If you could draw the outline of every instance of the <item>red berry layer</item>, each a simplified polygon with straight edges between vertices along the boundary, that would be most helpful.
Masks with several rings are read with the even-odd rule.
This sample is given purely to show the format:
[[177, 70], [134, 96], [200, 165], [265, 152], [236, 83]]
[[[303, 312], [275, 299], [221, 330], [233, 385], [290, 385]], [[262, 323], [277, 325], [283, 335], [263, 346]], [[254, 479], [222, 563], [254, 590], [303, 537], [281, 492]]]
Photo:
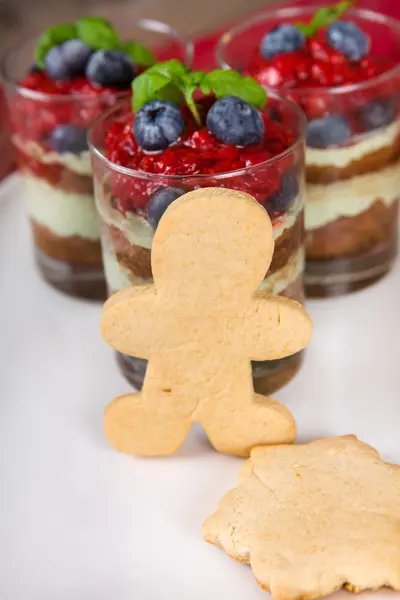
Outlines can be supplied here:
[[45, 72], [37, 72], [28, 75], [19, 85], [20, 88], [44, 94], [44, 96], [24, 94], [22, 93], [17, 96], [11, 115], [14, 132], [24, 141], [34, 141], [41, 145], [44, 149], [48, 149], [48, 136], [58, 124], [73, 124], [85, 128], [89, 126], [102, 110], [112, 105], [121, 93], [113, 89], [96, 87], [84, 78], [77, 78], [73, 80], [56, 82], [50, 79]]
[[[182, 183], [169, 181], [167, 185], [185, 187], [185, 178], [189, 188], [193, 188], [194, 182], [191, 178], [196, 175], [211, 176], [197, 181], [200, 186], [222, 186], [245, 191], [253, 195], [261, 202], [279, 188], [282, 174], [292, 167], [293, 157], [289, 156], [265, 167], [256, 168], [260, 164], [287, 150], [296, 139], [295, 133], [271, 118], [266, 110], [263, 114], [265, 134], [261, 144], [244, 147], [223, 144], [204, 127], [199, 130], [190, 114], [184, 109], [186, 129], [178, 142], [161, 152], [150, 154], [143, 151], [136, 142], [132, 128], [134, 117], [130, 112], [111, 125], [107, 134], [105, 144], [107, 158], [114, 163], [136, 171], [161, 175], [159, 181], [121, 174], [116, 176], [112, 190], [121, 211], [144, 211], [150, 196], [161, 185], [166, 185], [166, 180], [162, 181], [162, 176], [182, 176]], [[242, 175], [237, 175], [219, 180], [213, 176], [250, 167], [255, 168]], [[205, 101], [200, 109], [204, 119], [209, 101]]]
[[89, 97], [97, 96], [102, 93], [113, 93], [114, 89], [96, 86], [83, 77], [79, 77], [71, 80], [57, 81], [50, 78], [45, 71], [37, 71], [26, 76], [18, 85], [22, 88], [29, 89], [46, 94], [55, 95], [65, 95], [67, 96], [82, 95]]
[[[48, 183], [53, 184], [61, 179], [61, 174], [66, 169], [61, 165], [45, 163], [30, 156], [29, 144], [34, 143], [41, 148], [44, 153], [53, 151], [49, 143], [49, 137], [56, 126], [64, 124], [72, 124], [86, 129], [102, 111], [113, 105], [121, 95], [130, 93], [130, 89], [125, 92], [117, 91], [111, 88], [98, 87], [92, 84], [86, 79], [81, 77], [68, 81], [54, 81], [44, 72], [35, 72], [26, 76], [19, 84], [21, 92], [16, 95], [14, 104], [10, 104], [10, 115], [13, 133], [17, 136], [18, 156], [18, 161], [21, 167], [45, 179]], [[29, 94], [29, 90], [38, 94]], [[23, 90], [28, 90], [24, 95]]]
[[321, 34], [318, 38], [307, 39], [302, 49], [295, 52], [280, 54], [268, 60], [261, 55], [259, 47], [256, 49], [246, 71], [258, 81], [268, 87], [301, 88], [332, 87], [363, 82], [384, 73], [395, 66], [394, 61], [368, 56], [357, 62], [350, 61], [345, 55], [329, 46]]
[[[293, 100], [300, 103], [308, 118], [312, 119], [321, 117], [331, 112], [348, 112], [344, 105], [346, 98], [339, 96], [329, 99], [323, 89], [365, 82], [374, 78], [390, 70], [397, 65], [395, 61], [385, 58], [367, 56], [361, 60], [355, 62], [351, 61], [342, 53], [330, 47], [324, 38], [324, 32], [320, 32], [316, 38], [307, 39], [302, 49], [292, 53], [282, 53], [268, 60], [261, 55], [259, 47], [255, 49], [253, 56], [246, 68], [246, 74], [251, 76], [266, 88], [277, 88], [287, 91], [287, 96]], [[373, 100], [376, 96], [390, 98], [399, 87], [399, 81], [396, 77], [392, 80], [369, 90], [362, 90], [362, 99], [360, 93], [348, 98], [349, 102], [358, 103]], [[309, 95], [306, 90], [314, 90]]]

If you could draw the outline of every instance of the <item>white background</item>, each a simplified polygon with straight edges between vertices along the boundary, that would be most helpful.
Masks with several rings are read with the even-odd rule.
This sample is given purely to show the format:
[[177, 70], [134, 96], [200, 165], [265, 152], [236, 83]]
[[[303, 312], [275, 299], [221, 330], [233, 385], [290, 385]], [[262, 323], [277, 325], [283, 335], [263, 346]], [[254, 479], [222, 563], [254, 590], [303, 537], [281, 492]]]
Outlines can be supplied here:
[[[260, 600], [270, 597], [255, 584], [249, 567], [238, 564], [201, 540], [200, 526], [226, 491], [235, 485], [241, 460], [215, 454], [199, 429], [193, 430], [181, 452], [170, 459], [137, 459], [118, 454], [107, 446], [102, 434], [102, 410], [113, 397], [130, 389], [118, 372], [112, 351], [101, 341], [98, 331], [101, 306], [67, 298], [43, 284], [34, 271], [28, 229], [20, 196], [20, 183], [15, 175], [4, 184], [0, 196], [0, 599], [7, 600]], [[288, 405], [297, 420], [300, 442], [324, 435], [353, 433], [379, 449], [385, 459], [400, 463], [400, 349], [400, 264], [392, 274], [373, 288], [344, 298], [308, 303], [315, 325], [315, 334], [300, 375], [275, 397]], [[365, 598], [400, 597], [394, 592], [364, 593]]]

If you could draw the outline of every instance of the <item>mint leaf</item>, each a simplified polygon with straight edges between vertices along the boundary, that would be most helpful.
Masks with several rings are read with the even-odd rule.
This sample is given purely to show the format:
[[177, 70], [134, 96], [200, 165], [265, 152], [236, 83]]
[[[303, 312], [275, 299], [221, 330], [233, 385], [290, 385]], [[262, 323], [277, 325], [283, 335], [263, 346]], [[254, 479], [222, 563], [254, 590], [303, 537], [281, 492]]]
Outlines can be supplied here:
[[79, 19], [78, 23], [80, 23], [93, 24], [94, 26], [101, 25], [105, 25], [109, 27], [113, 27], [109, 21], [102, 17], [92, 15], [90, 16], [84, 17], [80, 19]]
[[147, 72], [156, 73], [162, 74], [168, 77], [172, 80], [177, 80], [181, 77], [187, 74], [189, 71], [186, 66], [182, 64], [178, 59], [172, 59], [167, 61], [153, 65]]
[[111, 49], [119, 49], [121, 46], [121, 42], [117, 33], [109, 22], [99, 17], [86, 17], [77, 21], [76, 26], [77, 32], [80, 39], [94, 50], [98, 50], [102, 49], [106, 50]]
[[195, 90], [200, 88], [204, 94], [214, 93], [217, 98], [225, 96], [236, 96], [258, 108], [264, 108], [266, 101], [266, 93], [256, 81], [249, 77], [244, 77], [236, 71], [215, 70], [207, 74], [201, 71], [191, 71], [178, 60], [173, 59], [165, 62], [156, 64], [134, 79], [132, 86], [133, 92], [133, 109], [135, 113], [143, 106], [149, 102], [156, 99], [169, 100], [178, 104], [183, 96], [198, 125], [201, 126], [201, 118], [194, 97]]
[[188, 69], [176, 59], [171, 60], [156, 64], [152, 66], [133, 80], [132, 86], [133, 94], [132, 106], [135, 113], [144, 105], [153, 100], [167, 100], [179, 104], [181, 100], [182, 78], [187, 75]]
[[77, 30], [75, 26], [71, 24], [61, 24], [52, 27], [46, 30], [39, 39], [35, 49], [35, 62], [40, 68], [44, 69], [45, 66], [44, 61], [46, 55], [51, 48], [71, 39], [78, 37]]
[[151, 68], [146, 71], [134, 79], [132, 85], [133, 94], [132, 103], [134, 113], [137, 113], [144, 105], [153, 100], [167, 100], [179, 104], [181, 99], [181, 95], [180, 91], [173, 82], [169, 76], [156, 72], [150, 73]]
[[311, 26], [314, 31], [327, 27], [342, 16], [352, 5], [352, 2], [343, 1], [334, 6], [326, 7], [319, 9], [316, 13], [311, 23]]
[[126, 41], [122, 43], [122, 49], [126, 54], [130, 56], [134, 63], [140, 66], [147, 67], [153, 66], [156, 61], [156, 58], [154, 54], [151, 50], [135, 41]]
[[300, 23], [295, 23], [295, 27], [301, 31], [306, 37], [312, 37], [312, 29], [310, 25], [311, 24], [306, 24], [299, 22]]
[[185, 74], [180, 77], [180, 87], [184, 96], [186, 102], [196, 121], [199, 126], [201, 125], [201, 119], [196, 104], [194, 100], [193, 95], [195, 91], [201, 84], [204, 79], [205, 75], [202, 71], [193, 71]]
[[324, 7], [317, 10], [309, 24], [300, 23], [296, 23], [296, 27], [306, 35], [306, 37], [313, 37], [319, 30], [327, 27], [337, 20], [348, 10], [353, 6], [353, 1], [349, 0], [343, 0], [332, 6]]
[[215, 70], [205, 75], [200, 86], [203, 93], [207, 94], [214, 93], [217, 98], [225, 96], [236, 96], [256, 107], [261, 109], [265, 107], [267, 100], [267, 96], [265, 91], [255, 80], [250, 77], [245, 77], [233, 70]]
[[201, 86], [201, 84], [204, 79], [206, 75], [204, 72], [200, 71], [189, 71], [186, 76], [185, 75], [183, 79], [185, 83], [185, 85], [192, 86], [194, 89]]

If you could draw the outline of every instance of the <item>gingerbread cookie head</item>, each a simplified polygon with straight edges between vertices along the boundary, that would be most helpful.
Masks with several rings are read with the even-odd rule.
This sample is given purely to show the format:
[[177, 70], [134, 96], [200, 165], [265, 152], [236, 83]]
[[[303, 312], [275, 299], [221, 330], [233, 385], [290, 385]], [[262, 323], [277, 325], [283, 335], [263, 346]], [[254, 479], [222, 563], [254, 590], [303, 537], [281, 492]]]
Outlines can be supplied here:
[[247, 456], [252, 446], [259, 444], [292, 442], [295, 437], [295, 423], [289, 411], [274, 400], [256, 395], [253, 388], [250, 361], [279, 359], [297, 352], [306, 346], [311, 336], [311, 321], [304, 309], [294, 301], [256, 290], [268, 269], [273, 251], [272, 225], [265, 210], [250, 195], [225, 189], [211, 188], [197, 190], [179, 198], [169, 207], [160, 222], [153, 242], [152, 261], [155, 284], [129, 288], [114, 295], [106, 303], [102, 318], [102, 335], [111, 346], [125, 354], [149, 360], [142, 392], [117, 398], [105, 411], [105, 430], [108, 440], [116, 449], [132, 454], [159, 455], [172, 453], [182, 444], [193, 423], [200, 423], [207, 433], [212, 445], [221, 452]]
[[203, 535], [205, 540], [222, 548], [232, 558], [251, 565], [255, 578], [262, 587], [270, 591], [274, 600], [294, 600], [324, 596], [344, 586], [354, 592], [388, 586], [400, 591], [400, 466], [385, 463], [374, 449], [351, 436], [317, 440], [303, 445], [254, 448], [240, 475], [239, 485], [222, 499], [217, 510], [203, 525]]
[[234, 294], [250, 298], [266, 274], [272, 258], [274, 246], [272, 224], [264, 208], [246, 193], [220, 188], [206, 188], [192, 191], [177, 199], [168, 209], [159, 223], [152, 245], [152, 269], [155, 283], [158, 289], [168, 289], [174, 293], [191, 293], [196, 287], [196, 297], [213, 301], [219, 298], [231, 299]]

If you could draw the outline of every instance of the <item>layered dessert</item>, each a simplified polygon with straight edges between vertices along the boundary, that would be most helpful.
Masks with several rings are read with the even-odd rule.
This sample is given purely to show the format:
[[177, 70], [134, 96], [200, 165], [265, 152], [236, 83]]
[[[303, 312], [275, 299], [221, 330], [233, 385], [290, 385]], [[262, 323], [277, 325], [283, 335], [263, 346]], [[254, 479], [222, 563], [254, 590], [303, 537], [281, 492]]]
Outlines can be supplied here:
[[[101, 137], [97, 138], [96, 126], [93, 132], [93, 161], [97, 203], [101, 221], [104, 265], [110, 292], [132, 285], [152, 282], [151, 249], [154, 232], [166, 208], [177, 198], [186, 192], [199, 187], [226, 187], [249, 192], [267, 209], [273, 223], [275, 246], [273, 261], [260, 286], [272, 292], [303, 301], [304, 234], [303, 209], [304, 204], [302, 118], [295, 106], [273, 97], [266, 100], [262, 88], [251, 79], [235, 74], [218, 71], [207, 74], [189, 72], [177, 60], [155, 65], [134, 81], [133, 108], [126, 101], [98, 126]], [[254, 364], [255, 384], [259, 391], [276, 389], [292, 377], [300, 363], [300, 355], [286, 360]], [[145, 362], [122, 357], [124, 372], [134, 385], [140, 388], [145, 369]], [[141, 90], [150, 90], [158, 72], [170, 77], [167, 92], [167, 100], [158, 90], [155, 98], [147, 94], [139, 101]], [[186, 95], [181, 82], [197, 78]], [[225, 76], [232, 79], [229, 85], [223, 81]], [[229, 95], [224, 93], [225, 88], [230, 90]]]
[[[307, 8], [292, 11], [293, 18], [275, 16], [258, 24], [259, 43], [252, 51], [243, 69], [267, 89], [277, 89], [302, 107], [308, 120], [306, 164], [307, 196], [305, 215], [307, 242], [306, 290], [312, 295], [334, 295], [364, 287], [386, 273], [394, 262], [397, 249], [397, 220], [400, 189], [400, 134], [399, 101], [400, 81], [395, 50], [400, 54], [400, 25], [387, 22], [381, 17], [350, 10], [351, 2], [341, 2], [334, 6], [318, 10]], [[380, 47], [385, 28], [390, 49]]]
[[70, 294], [88, 298], [103, 298], [106, 294], [101, 252], [99, 223], [95, 207], [89, 151], [87, 141], [87, 128], [100, 113], [111, 106], [122, 96], [131, 96], [131, 81], [156, 60], [149, 49], [134, 41], [122, 41], [111, 24], [98, 17], [87, 17], [73, 24], [58, 25], [47, 30], [35, 43], [33, 64], [21, 78], [14, 71], [13, 64], [18, 62], [19, 52], [12, 53], [6, 59], [10, 111], [13, 135], [19, 166], [26, 188], [27, 207], [33, 234], [37, 263], [46, 280], [59, 289]]

